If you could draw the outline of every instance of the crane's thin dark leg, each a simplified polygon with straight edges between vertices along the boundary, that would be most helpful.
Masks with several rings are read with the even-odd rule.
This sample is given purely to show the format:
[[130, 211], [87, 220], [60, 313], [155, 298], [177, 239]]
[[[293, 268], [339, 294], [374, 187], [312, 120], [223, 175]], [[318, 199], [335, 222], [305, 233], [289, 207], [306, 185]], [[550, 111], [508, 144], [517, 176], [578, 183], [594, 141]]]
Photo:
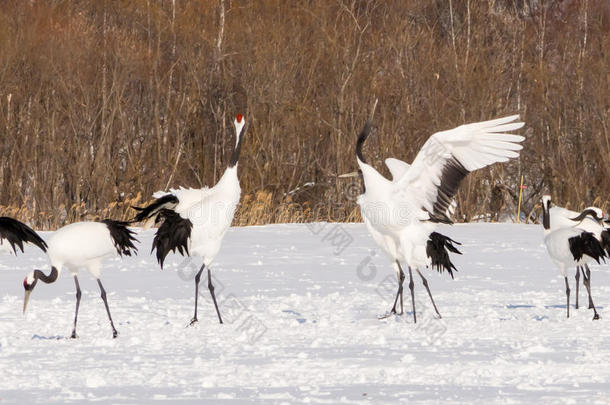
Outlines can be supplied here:
[[194, 324], [194, 323], [198, 322], [197, 316], [198, 302], [198, 288], [201, 276], [202, 273], [205, 267], [205, 264], [203, 264], [198, 272], [195, 277], [195, 304], [194, 315], [192, 319], [189, 324], [189, 326]]
[[[591, 273], [590, 269], [588, 266], [588, 264], [585, 264], [587, 279], [588, 284], [589, 282], [589, 288], [590, 290], [590, 285]], [[594, 309], [594, 306], [590, 292], [589, 293], [589, 309]], [[585, 274], [583, 271], [583, 275]]]
[[565, 281], [566, 288], [567, 306], [566, 304], [567, 312], [567, 318], [569, 318], [570, 292], [570, 290], [567, 276], [564, 277]]
[[388, 314], [379, 317], [379, 319], [384, 319], [389, 317], [393, 314], [397, 314], [396, 309], [397, 304], [400, 297], [401, 311], [399, 315], [404, 315], [403, 298], [403, 285], [405, 277], [404, 273], [398, 261], [396, 261], [399, 270], [398, 277], [398, 287], [396, 295], [393, 306], [391, 310]]
[[72, 330], [71, 338], [77, 338], [76, 330], [78, 311], [81, 298], [81, 291], [78, 280], [77, 276], [75, 274], [74, 278], [76, 289], [76, 306], [74, 319], [74, 323], [73, 332]]
[[577, 266], [576, 274], [575, 275], [576, 289], [576, 293], [575, 308], [578, 309], [579, 307], [579, 287], [580, 275], [580, 271], [582, 271], [582, 268], [579, 266]]
[[100, 280], [101, 279], [97, 279], [97, 282], [100, 288], [101, 296], [102, 300], [103, 299], [104, 303], [113, 332], [113, 338], [115, 338], [119, 335], [113, 323], [113, 321], [110, 313], [109, 308], [107, 301], [106, 292]]
[[402, 286], [404, 282], [405, 276], [399, 261], [397, 260], [396, 262], [399, 269], [401, 289], [400, 287], [400, 304], [401, 310], [400, 315], [404, 315], [403, 298], [403, 290]]
[[428, 293], [434, 308], [439, 318], [443, 318], [442, 317], [438, 310], [434, 300], [432, 296], [429, 288], [428, 283], [426, 279], [416, 267], [417, 274], [418, 273], [419, 274], [422, 280], [422, 282]]
[[416, 323], [416, 312], [414, 294], [414, 284], [411, 267], [409, 266], [408, 265], [409, 270], [410, 280], [409, 284], [409, 288], [411, 292], [412, 301], [413, 315], [414, 319], [414, 323]]
[[214, 287], [212, 283], [211, 272], [209, 268], [208, 269], [208, 287], [212, 297], [215, 307], [219, 320], [220, 324], [224, 324], [223, 323], [219, 310], [214, 292]]
[[404, 314], [403, 307], [403, 298], [402, 300], [403, 294], [403, 285], [405, 277], [404, 273], [400, 265], [397, 260], [398, 268], [399, 268], [398, 283], [398, 288], [396, 296], [393, 307], [391, 311], [390, 310], [391, 314], [396, 314], [396, 308], [398, 301], [398, 300], [400, 296], [401, 310], [400, 315]]
[[583, 283], [585, 286], [587, 290], [589, 298], [589, 308], [593, 309], [594, 313], [593, 321], [594, 320], [598, 320], [600, 317], [595, 308], [592, 300], [590, 286], [590, 271], [586, 265], [585, 266], [587, 267], [587, 271], [586, 276], [584, 270], [580, 269], [583, 273]]

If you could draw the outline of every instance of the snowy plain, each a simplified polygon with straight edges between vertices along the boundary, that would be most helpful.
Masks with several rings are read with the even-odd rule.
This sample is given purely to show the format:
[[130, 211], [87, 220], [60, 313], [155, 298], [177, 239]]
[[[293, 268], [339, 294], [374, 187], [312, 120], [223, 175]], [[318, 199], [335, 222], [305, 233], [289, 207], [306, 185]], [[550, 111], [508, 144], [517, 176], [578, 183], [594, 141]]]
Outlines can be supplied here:
[[[586, 291], [581, 284], [579, 310], [572, 309], [570, 319], [566, 319], [564, 282], [546, 255], [540, 226], [508, 224], [470, 224], [439, 227], [441, 232], [461, 242], [462, 256], [452, 256], [459, 270], [454, 281], [446, 274], [424, 271], [443, 319], [437, 319], [419, 278], [415, 279], [418, 322], [413, 324], [408, 287], [405, 282], [405, 316], [377, 319], [391, 307], [397, 281], [388, 259], [378, 250], [362, 224], [320, 224], [231, 228], [212, 267], [224, 325], [219, 325], [204, 278], [200, 288], [199, 324], [185, 328], [192, 316], [194, 301], [194, 276], [200, 261], [170, 254], [163, 271], [149, 253], [153, 232], [139, 230], [140, 254], [136, 257], [107, 259], [102, 277], [119, 337], [114, 340], [94, 278], [82, 271], [79, 278], [83, 294], [79, 315], [78, 339], [70, 339], [75, 303], [74, 282], [69, 272], [63, 271], [55, 285], [38, 284], [32, 295], [26, 315], [22, 315], [23, 279], [34, 267], [49, 272], [46, 255], [31, 246], [24, 255], [0, 255], [0, 403], [83, 403], [149, 404], [154, 403], [267, 404], [309, 403], [313, 404], [458, 403], [610, 403], [610, 311], [610, 265], [592, 266], [592, 291], [601, 319], [592, 322], [592, 311], [586, 308]], [[572, 304], [575, 291], [572, 275]]]

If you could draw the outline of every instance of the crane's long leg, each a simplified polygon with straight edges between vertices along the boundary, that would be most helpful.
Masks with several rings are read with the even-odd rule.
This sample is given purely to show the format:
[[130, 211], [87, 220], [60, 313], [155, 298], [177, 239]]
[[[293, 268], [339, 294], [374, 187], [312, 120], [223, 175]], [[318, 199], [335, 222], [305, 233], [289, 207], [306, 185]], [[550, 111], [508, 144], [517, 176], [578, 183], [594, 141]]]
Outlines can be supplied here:
[[113, 338], [116, 338], [118, 335], [118, 333], [113, 323], [113, 322], [109, 309], [109, 305], [108, 307], [106, 292], [100, 280], [101, 279], [97, 279], [97, 282], [99, 286], [101, 294], [101, 298], [103, 299], [104, 303], [113, 332]]
[[224, 324], [223, 323], [220, 312], [218, 307], [217, 302], [214, 291], [214, 287], [212, 283], [211, 272], [209, 268], [208, 269], [208, 287], [212, 297], [219, 320], [220, 324]]
[[401, 311], [399, 315], [404, 315], [403, 298], [403, 285], [405, 277], [404, 273], [398, 261], [394, 262], [397, 264], [398, 272], [397, 276], [398, 278], [398, 287], [394, 303], [390, 313], [379, 317], [379, 319], [384, 319], [389, 317], [393, 314], [397, 314], [396, 309], [397, 304], [400, 297], [400, 301]]
[[409, 286], [409, 288], [411, 292], [412, 301], [413, 315], [414, 319], [414, 323], [416, 323], [416, 312], [414, 294], [414, 284], [411, 267], [409, 266], [408, 265], [410, 279]]
[[404, 282], [405, 276], [399, 261], [397, 259], [396, 263], [398, 267], [399, 271], [400, 294], [400, 304], [401, 310], [399, 315], [403, 315], [404, 313], [403, 300], [403, 289], [402, 287]]
[[589, 298], [589, 308], [593, 308], [594, 314], [593, 320], [598, 320], [600, 317], [596, 310], [592, 300], [590, 286], [590, 270], [586, 264], [587, 271], [586, 276], [584, 270], [580, 269], [583, 273], [583, 283], [585, 286], [587, 290]]
[[73, 330], [71, 336], [71, 338], [77, 338], [76, 329], [79, 306], [81, 298], [81, 291], [78, 280], [77, 276], [75, 274], [74, 278], [76, 289], [76, 304], [74, 320], [74, 325]]
[[399, 315], [403, 315], [404, 311], [403, 304], [403, 285], [405, 277], [404, 273], [398, 261], [396, 261], [399, 270], [398, 277], [398, 288], [396, 296], [393, 307], [391, 311], [390, 310], [391, 314], [396, 314], [396, 308], [398, 301], [398, 300], [400, 296], [401, 311]]
[[566, 304], [567, 312], [567, 318], [569, 318], [569, 310], [570, 294], [570, 290], [567, 276], [564, 277], [565, 281], [566, 288], [567, 306]]
[[[589, 266], [588, 268], [588, 264], [585, 264], [586, 271], [586, 275], [587, 281], [589, 284], [589, 290], [588, 288], [589, 296], [589, 309], [593, 309], [594, 307], [594, 306], [590, 292], [590, 286], [591, 272]], [[584, 271], [583, 274], [584, 276]]]
[[194, 315], [191, 321], [190, 320], [189, 326], [194, 324], [194, 323], [198, 322], [197, 316], [198, 302], [198, 295], [199, 297], [198, 290], [201, 275], [205, 267], [205, 264], [203, 264], [198, 272], [195, 277], [195, 304]]
[[429, 288], [428, 283], [426, 279], [419, 270], [419, 269], [416, 268], [417, 273], [419, 274], [422, 280], [422, 282], [428, 293], [434, 308], [439, 318], [443, 318], [442, 317], [438, 310], [436, 305]]
[[[580, 275], [580, 271], [582, 271], [582, 268], [579, 266], [577, 266], [576, 274], [575, 275], [576, 289], [576, 293], [575, 308], [578, 309], [579, 307], [579, 287]], [[584, 276], [584, 271], [583, 274]]]

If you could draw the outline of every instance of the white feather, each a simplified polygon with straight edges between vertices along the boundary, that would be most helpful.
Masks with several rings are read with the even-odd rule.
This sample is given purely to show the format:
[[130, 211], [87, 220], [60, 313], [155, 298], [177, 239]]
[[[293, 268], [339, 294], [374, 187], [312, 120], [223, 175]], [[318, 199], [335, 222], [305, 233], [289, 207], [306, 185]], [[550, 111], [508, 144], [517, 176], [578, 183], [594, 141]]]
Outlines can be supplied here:
[[389, 170], [392, 176], [393, 181], [396, 181], [403, 177], [410, 168], [409, 164], [401, 160], [394, 158], [385, 158], [385, 163]]

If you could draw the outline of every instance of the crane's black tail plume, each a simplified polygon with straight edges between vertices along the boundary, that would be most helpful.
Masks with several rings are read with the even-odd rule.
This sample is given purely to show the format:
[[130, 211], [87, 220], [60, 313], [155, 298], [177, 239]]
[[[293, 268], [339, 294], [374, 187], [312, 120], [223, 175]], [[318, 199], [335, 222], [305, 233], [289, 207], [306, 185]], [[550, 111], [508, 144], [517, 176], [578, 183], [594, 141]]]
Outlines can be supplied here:
[[605, 229], [601, 234], [602, 244], [602, 248], [606, 250], [608, 258], [609, 256], [610, 258], [610, 229]]
[[132, 223], [154, 219], [155, 223], [157, 223], [160, 221], [159, 214], [163, 209], [172, 209], [176, 207], [180, 200], [174, 195], [172, 194], [168, 194], [156, 199], [149, 205], [145, 207], [137, 207], [133, 206], [132, 208], [139, 212], [130, 222]]
[[579, 235], [568, 239], [569, 243], [569, 247], [575, 261], [580, 261], [584, 254], [594, 259], [599, 264], [601, 259], [605, 261], [606, 253], [601, 242], [590, 232], [584, 232]]
[[46, 252], [47, 246], [46, 242], [33, 230], [31, 228], [17, 220], [7, 217], [0, 217], [0, 241], [6, 239], [11, 246], [15, 254], [17, 253], [16, 249], [17, 247], [23, 252], [24, 250], [23, 243], [31, 243], [39, 247], [42, 251]]
[[462, 254], [453, 244], [461, 245], [462, 244], [448, 237], [436, 232], [431, 233], [427, 242], [426, 249], [427, 256], [432, 260], [432, 268], [440, 272], [446, 271], [451, 275], [452, 279], [454, 278], [453, 271], [457, 271], [457, 269], [451, 261], [448, 253], [450, 252], [458, 254]]
[[188, 247], [189, 240], [193, 224], [189, 219], [182, 218], [178, 213], [168, 209], [161, 209], [158, 214], [158, 219], [162, 219], [163, 223], [158, 229], [153, 241], [151, 252], [157, 250], [156, 256], [159, 264], [163, 268], [164, 261], [167, 255], [170, 251], [174, 252], [177, 250], [182, 255], [190, 255]]
[[137, 254], [137, 249], [133, 243], [134, 242], [140, 242], [133, 236], [136, 233], [126, 227], [131, 224], [128, 222], [116, 221], [108, 219], [101, 221], [107, 226], [110, 232], [111, 238], [118, 254], [121, 256], [125, 255], [130, 257], [132, 253]]

